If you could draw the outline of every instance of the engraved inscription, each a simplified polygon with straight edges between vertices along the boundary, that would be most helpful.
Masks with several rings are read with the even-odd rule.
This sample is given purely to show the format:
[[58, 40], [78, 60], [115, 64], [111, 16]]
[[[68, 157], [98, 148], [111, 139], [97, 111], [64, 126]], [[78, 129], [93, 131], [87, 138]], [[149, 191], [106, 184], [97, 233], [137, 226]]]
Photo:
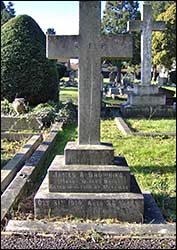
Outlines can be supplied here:
[[130, 188], [130, 180], [129, 171], [128, 173], [120, 172], [103, 172], [85, 171], [87, 172], [81, 171], [73, 171], [67, 172], [69, 171], [57, 172], [58, 171], [51, 173], [49, 185], [50, 185], [50, 190], [55, 191], [67, 191], [67, 192], [71, 191], [75, 192], [79, 191], [88, 192], [86, 191], [93, 192], [98, 192], [96, 191], [103, 192], [119, 192], [121, 191], [128, 192]]

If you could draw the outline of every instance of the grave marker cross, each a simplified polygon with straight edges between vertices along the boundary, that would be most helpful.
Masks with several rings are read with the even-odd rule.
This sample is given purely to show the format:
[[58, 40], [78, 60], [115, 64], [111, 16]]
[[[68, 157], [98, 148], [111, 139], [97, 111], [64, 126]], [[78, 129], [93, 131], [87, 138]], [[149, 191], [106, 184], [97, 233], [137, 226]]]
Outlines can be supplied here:
[[132, 57], [132, 36], [129, 34], [111, 35], [101, 35], [101, 1], [79, 1], [79, 35], [68, 35], [63, 36], [47, 35], [47, 56], [49, 59], [72, 58], [79, 58], [79, 96], [78, 100], [79, 108], [78, 120], [79, 134], [79, 145], [96, 145], [100, 144], [100, 121], [101, 87], [101, 58], [117, 58], [124, 59]]
[[144, 85], [149, 85], [151, 82], [151, 75], [152, 55], [152, 31], [161, 31], [165, 30], [165, 22], [163, 21], [159, 21], [153, 22], [152, 19], [152, 8], [150, 4], [144, 4], [143, 7], [143, 11], [141, 20], [128, 21], [127, 30], [130, 31], [141, 31], [141, 84]]

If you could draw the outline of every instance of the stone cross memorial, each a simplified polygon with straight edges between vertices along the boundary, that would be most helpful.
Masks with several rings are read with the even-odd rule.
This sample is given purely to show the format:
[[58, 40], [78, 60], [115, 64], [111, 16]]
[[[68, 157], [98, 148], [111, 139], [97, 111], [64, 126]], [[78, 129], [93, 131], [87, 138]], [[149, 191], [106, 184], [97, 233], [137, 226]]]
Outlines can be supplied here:
[[128, 99], [126, 103], [121, 105], [121, 112], [124, 117], [134, 117], [141, 116], [148, 117], [153, 114], [153, 116], [159, 117], [165, 113], [166, 96], [159, 93], [159, 89], [158, 85], [151, 84], [151, 78], [152, 56], [152, 31], [161, 31], [165, 30], [165, 22], [161, 21], [153, 21], [152, 16], [152, 8], [150, 4], [146, 3], [143, 6], [141, 20], [128, 21], [127, 30], [131, 32], [134, 31], [141, 31], [141, 84], [135, 84], [133, 90], [128, 93]]
[[67, 36], [63, 36], [47, 35], [47, 57], [51, 59], [68, 58], [79, 58], [79, 115], [78, 119], [79, 133], [79, 138], [78, 142], [68, 142], [65, 147], [64, 151], [64, 155], [57, 155], [54, 159], [49, 168], [46, 176], [34, 199], [34, 205], [35, 215], [40, 216], [44, 216], [48, 215], [50, 210], [50, 216], [62, 216], [71, 215], [83, 218], [116, 218], [123, 221], [136, 222], [142, 222], [144, 210], [144, 199], [140, 190], [137, 185], [132, 185], [133, 179], [124, 157], [114, 157], [114, 151], [112, 143], [100, 143], [100, 120], [101, 86], [101, 58], [120, 58], [124, 59], [132, 56], [132, 38], [130, 34], [114, 35], [101, 35], [101, 1], [79, 1], [79, 35]]
[[152, 17], [152, 8], [150, 4], [144, 4], [143, 7], [143, 11], [142, 15], [141, 20], [128, 21], [127, 30], [130, 31], [141, 31], [141, 84], [144, 85], [149, 85], [151, 82], [151, 74], [152, 54], [152, 31], [164, 31], [165, 29], [165, 22], [163, 21], [157, 21], [153, 22]]
[[101, 1], [80, 1], [79, 6], [79, 35], [69, 35], [61, 36], [47, 35], [47, 57], [50, 59], [71, 58], [75, 58], [79, 57], [79, 96], [78, 100], [79, 108], [79, 116], [78, 120], [79, 134], [79, 144], [91, 144], [93, 145], [100, 144], [100, 100], [101, 96], [100, 92], [101, 86], [101, 58], [121, 58], [123, 59], [132, 57], [132, 38], [129, 34], [125, 35], [114, 35], [110, 36], [106, 35], [101, 35]]

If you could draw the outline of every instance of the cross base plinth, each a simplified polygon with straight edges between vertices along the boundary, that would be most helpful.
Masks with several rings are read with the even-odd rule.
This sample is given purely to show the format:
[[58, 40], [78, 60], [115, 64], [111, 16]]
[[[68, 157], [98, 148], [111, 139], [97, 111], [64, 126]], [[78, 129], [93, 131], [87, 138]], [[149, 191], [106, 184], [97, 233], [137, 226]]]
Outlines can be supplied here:
[[128, 97], [128, 101], [129, 105], [135, 106], [134, 105], [142, 107], [148, 106], [155, 107], [163, 105], [167, 104], [166, 103], [166, 96], [161, 94], [142, 94], [142, 95], [131, 93]]
[[158, 105], [154, 106], [148, 105], [141, 106], [143, 105], [130, 105], [124, 104], [126, 105], [121, 105], [120, 109], [121, 113], [124, 118], [147, 118], [145, 119], [154, 118], [175, 118], [176, 116], [176, 109], [174, 109], [174, 107], [170, 105]]
[[143, 223], [144, 211], [144, 197], [139, 188], [133, 174], [131, 173], [124, 157], [114, 157], [114, 165], [66, 165], [64, 162], [64, 155], [57, 155], [54, 159], [42, 184], [34, 197], [34, 207], [35, 217], [39, 219], [47, 216], [54, 217], [63, 217], [71, 215], [78, 218], [89, 219], [102, 219], [115, 218], [121, 221]]
[[159, 93], [159, 87], [156, 85], [146, 85], [141, 84], [139, 85], [135, 85], [133, 89], [129, 92], [128, 93], [128, 99], [126, 104], [123, 104], [123, 106], [134, 107], [134, 106], [139, 107], [157, 107], [166, 105], [166, 95]]
[[102, 143], [99, 145], [80, 145], [76, 142], [68, 142], [64, 150], [65, 158], [65, 164], [77, 164], [96, 165], [112, 165], [114, 162], [114, 150], [112, 144], [113, 143]]
[[159, 92], [159, 86], [158, 86], [154, 84], [155, 85], [150, 84], [152, 85], [146, 84], [137, 84], [139, 85], [134, 85], [134, 88], [133, 93], [139, 95], [149, 95], [158, 94]]

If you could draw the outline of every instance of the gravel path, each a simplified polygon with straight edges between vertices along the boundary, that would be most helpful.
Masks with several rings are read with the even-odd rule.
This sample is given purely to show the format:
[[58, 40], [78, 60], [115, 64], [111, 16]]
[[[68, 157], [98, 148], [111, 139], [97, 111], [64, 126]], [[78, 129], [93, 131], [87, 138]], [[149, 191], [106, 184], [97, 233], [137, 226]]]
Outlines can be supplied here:
[[176, 239], [172, 238], [166, 238], [168, 239], [160, 238], [139, 238], [141, 239], [121, 236], [99, 235], [101, 234], [93, 233], [82, 234], [82, 233], [65, 234], [67, 233], [58, 233], [51, 235], [43, 234], [28, 233], [20, 234], [14, 233], [7, 235], [1, 235], [1, 249], [176, 249]]

